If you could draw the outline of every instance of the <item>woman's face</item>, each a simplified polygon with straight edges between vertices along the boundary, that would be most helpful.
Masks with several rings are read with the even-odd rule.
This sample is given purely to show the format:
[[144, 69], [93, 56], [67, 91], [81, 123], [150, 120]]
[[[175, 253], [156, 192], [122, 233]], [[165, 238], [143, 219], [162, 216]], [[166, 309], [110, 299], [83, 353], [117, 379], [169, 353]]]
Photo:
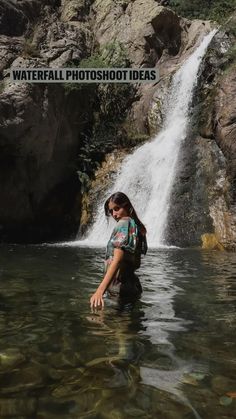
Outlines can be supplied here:
[[116, 204], [112, 201], [110, 201], [108, 205], [109, 211], [113, 218], [117, 221], [118, 221], [124, 217], [130, 216], [129, 215], [128, 211], [124, 208], [123, 208]]

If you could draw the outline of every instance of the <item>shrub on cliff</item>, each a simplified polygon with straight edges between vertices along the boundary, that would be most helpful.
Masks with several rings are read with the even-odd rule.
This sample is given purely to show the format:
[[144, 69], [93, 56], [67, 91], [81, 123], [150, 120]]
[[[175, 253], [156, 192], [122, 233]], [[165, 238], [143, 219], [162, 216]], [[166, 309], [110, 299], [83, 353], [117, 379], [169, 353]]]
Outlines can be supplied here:
[[210, 19], [215, 20], [221, 23], [225, 19], [235, 10], [235, 0], [190, 0], [192, 1], [186, 0], [169, 0], [169, 5], [180, 15], [184, 17], [190, 18]]

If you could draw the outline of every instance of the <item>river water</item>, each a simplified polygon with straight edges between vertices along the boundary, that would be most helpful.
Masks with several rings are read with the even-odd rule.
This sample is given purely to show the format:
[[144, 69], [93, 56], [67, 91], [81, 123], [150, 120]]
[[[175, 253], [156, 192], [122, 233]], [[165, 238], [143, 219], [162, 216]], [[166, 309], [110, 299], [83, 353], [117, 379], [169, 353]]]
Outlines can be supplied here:
[[3, 245], [0, 254], [0, 326], [1, 330], [0, 351], [0, 418], [55, 418], [125, 419], [134, 418], [186, 419], [197, 418], [211, 419], [236, 418], [236, 348], [235, 335], [236, 313], [236, 254], [180, 249], [160, 249], [150, 250], [144, 259], [139, 274], [143, 287], [142, 299], [134, 305], [122, 305], [113, 300], [106, 299], [104, 311], [91, 312], [87, 301], [101, 279], [103, 266], [103, 250], [91, 248]]

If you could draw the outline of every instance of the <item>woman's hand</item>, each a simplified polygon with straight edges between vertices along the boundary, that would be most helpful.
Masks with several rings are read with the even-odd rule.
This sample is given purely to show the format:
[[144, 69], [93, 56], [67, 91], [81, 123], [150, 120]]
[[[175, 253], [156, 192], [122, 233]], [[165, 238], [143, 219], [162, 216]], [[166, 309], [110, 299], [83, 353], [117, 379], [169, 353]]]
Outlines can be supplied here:
[[122, 249], [116, 248], [114, 250], [114, 256], [112, 261], [108, 268], [108, 269], [101, 283], [95, 292], [90, 299], [90, 303], [91, 309], [94, 308], [103, 308], [104, 306], [103, 294], [104, 294], [106, 290], [116, 273], [120, 266], [120, 264], [124, 257], [124, 252]]
[[91, 296], [90, 301], [90, 303], [91, 309], [96, 308], [104, 308], [103, 292], [98, 288], [95, 293]]

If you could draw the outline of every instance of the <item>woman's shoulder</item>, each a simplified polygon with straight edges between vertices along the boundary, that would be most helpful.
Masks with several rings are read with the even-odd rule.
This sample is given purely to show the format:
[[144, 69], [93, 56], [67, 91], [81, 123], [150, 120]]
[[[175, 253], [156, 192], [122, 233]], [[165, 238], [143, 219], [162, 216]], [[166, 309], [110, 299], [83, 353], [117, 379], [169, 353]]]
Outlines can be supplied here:
[[137, 224], [136, 224], [134, 219], [130, 217], [126, 216], [128, 217], [124, 217], [117, 222], [115, 229], [115, 231], [127, 231], [127, 234], [130, 233], [134, 234], [135, 233], [137, 234], [138, 233], [138, 229]]
[[120, 219], [117, 223], [117, 226], [126, 226], [130, 224], [131, 223], [135, 223], [133, 219], [131, 217], [127, 216], [128, 217], [124, 217]]

